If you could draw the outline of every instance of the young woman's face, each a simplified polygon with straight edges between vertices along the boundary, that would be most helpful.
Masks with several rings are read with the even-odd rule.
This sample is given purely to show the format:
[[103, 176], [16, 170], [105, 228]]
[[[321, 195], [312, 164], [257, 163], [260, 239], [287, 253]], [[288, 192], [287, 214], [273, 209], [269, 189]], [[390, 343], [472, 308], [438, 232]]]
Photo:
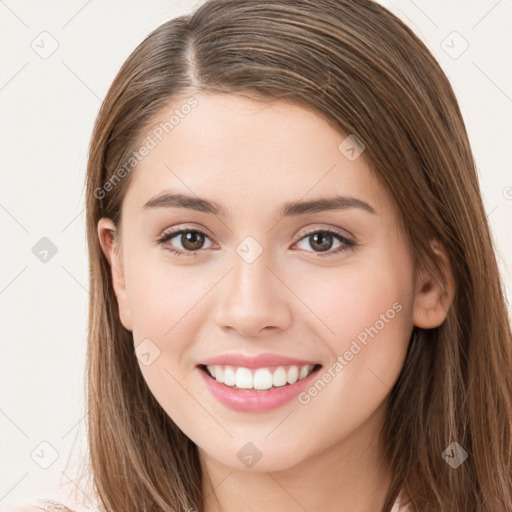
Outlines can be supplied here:
[[[238, 95], [195, 95], [198, 104], [165, 131], [148, 131], [150, 149], [135, 170], [122, 207], [121, 257], [111, 253], [116, 293], [124, 326], [132, 332], [140, 369], [152, 393], [174, 422], [211, 458], [235, 469], [283, 470], [359, 438], [363, 445], [372, 445], [381, 426], [386, 399], [401, 370], [418, 308], [412, 262], [392, 200], [357, 153], [362, 150], [315, 113], [285, 102], [258, 103]], [[208, 376], [200, 365], [217, 356], [223, 376], [242, 386], [276, 384], [275, 389], [258, 391], [229, 387]], [[302, 381], [293, 384], [301, 367], [296, 360], [323, 366]], [[229, 355], [256, 356], [267, 353], [270, 359], [251, 361], [221, 359]], [[165, 123], [181, 104], [173, 104], [156, 123]], [[158, 243], [170, 230], [184, 230]], [[99, 225], [100, 234], [110, 225], [104, 218]]]

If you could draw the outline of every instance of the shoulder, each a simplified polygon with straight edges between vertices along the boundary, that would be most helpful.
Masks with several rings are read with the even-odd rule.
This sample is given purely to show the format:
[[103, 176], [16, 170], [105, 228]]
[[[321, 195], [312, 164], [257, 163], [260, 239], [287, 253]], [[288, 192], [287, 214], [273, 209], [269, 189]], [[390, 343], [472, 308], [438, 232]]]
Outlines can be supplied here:
[[15, 508], [8, 509], [7, 512], [41, 512], [41, 509], [32, 505], [26, 505], [28, 506], [23, 506]]
[[43, 511], [50, 512], [102, 512], [101, 508], [92, 500], [88, 499], [87, 503], [68, 494], [55, 492], [53, 493], [46, 493], [42, 496], [34, 497], [28, 500], [20, 506], [9, 510], [6, 512], [39, 512]]
[[101, 505], [101, 501], [97, 495], [93, 483], [92, 474], [88, 468], [88, 464], [82, 464], [79, 469], [76, 468], [71, 471], [72, 479], [67, 475], [67, 481], [61, 480], [43, 486], [26, 496], [16, 503], [13, 503], [12, 507], [4, 512], [39, 512], [43, 511], [50, 512], [105, 512]]
[[[27, 503], [18, 508], [11, 509], [6, 512], [39, 512], [43, 511], [52, 512], [78, 512], [78, 509], [72, 506], [74, 508], [70, 508], [68, 503], [65, 504], [53, 498], [37, 498], [31, 500]], [[82, 507], [80, 511], [85, 511]]]
[[392, 509], [391, 508], [391, 512], [411, 512], [412, 508], [411, 510], [410, 506], [407, 504], [404, 492], [402, 490], [396, 500]]

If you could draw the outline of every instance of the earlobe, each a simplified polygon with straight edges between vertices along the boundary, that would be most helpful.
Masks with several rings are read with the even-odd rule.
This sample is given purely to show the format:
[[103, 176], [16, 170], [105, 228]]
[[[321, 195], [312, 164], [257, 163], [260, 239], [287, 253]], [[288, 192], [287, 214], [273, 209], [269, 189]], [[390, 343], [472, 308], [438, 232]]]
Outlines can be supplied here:
[[438, 257], [444, 273], [445, 281], [441, 276], [429, 274], [420, 276], [416, 282], [413, 314], [413, 322], [415, 326], [425, 329], [429, 329], [437, 327], [443, 323], [451, 306], [455, 293], [455, 282], [448, 256], [439, 241], [433, 240], [431, 243], [431, 247]]
[[119, 307], [119, 313], [122, 324], [127, 330], [132, 331], [132, 317], [126, 285], [124, 267], [121, 249], [116, 236], [117, 231], [114, 222], [108, 218], [101, 218], [98, 223], [97, 227], [99, 240], [102, 250], [110, 265], [112, 282], [114, 291]]

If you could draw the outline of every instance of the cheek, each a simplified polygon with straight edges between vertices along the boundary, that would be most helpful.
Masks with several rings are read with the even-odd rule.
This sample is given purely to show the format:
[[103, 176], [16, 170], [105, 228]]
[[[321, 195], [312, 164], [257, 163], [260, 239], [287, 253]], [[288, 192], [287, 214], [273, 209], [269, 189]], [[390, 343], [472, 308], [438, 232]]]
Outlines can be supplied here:
[[[187, 389], [189, 383], [191, 363], [187, 358], [188, 350], [196, 338], [196, 334], [205, 318], [201, 300], [214, 285], [207, 280], [198, 278], [192, 267], [174, 267], [160, 262], [149, 265], [144, 265], [130, 272], [130, 303], [133, 314], [133, 329], [134, 349], [138, 353], [139, 367], [149, 389], [165, 411], [182, 428], [187, 428], [188, 411], [195, 406]], [[151, 364], [145, 365], [141, 354], [150, 352]]]
[[142, 266], [138, 269], [129, 269], [129, 289], [130, 305], [134, 321], [134, 337], [153, 337], [164, 344], [169, 340], [179, 338], [179, 332], [192, 323], [197, 321], [196, 313], [201, 309], [197, 307], [201, 299], [205, 296], [215, 283], [199, 278], [197, 270], [193, 266], [185, 267], [174, 266], [161, 261]]
[[322, 338], [330, 350], [333, 362], [340, 356], [346, 374], [352, 374], [359, 384], [363, 384], [362, 378], [375, 379], [371, 371], [380, 372], [387, 380], [393, 380], [398, 374], [402, 366], [413, 325], [412, 316], [413, 297], [410, 292], [412, 288], [412, 270], [408, 260], [395, 253], [388, 258], [381, 257], [378, 265], [361, 262], [357, 265], [327, 269], [317, 269], [319, 280], [309, 279], [303, 284], [300, 295], [308, 298], [306, 302], [315, 315], [312, 321], [316, 326], [316, 331], [322, 333]]
[[412, 303], [408, 288], [403, 280], [391, 273], [373, 272], [348, 272], [337, 281], [332, 279], [329, 286], [323, 286], [323, 293], [313, 286], [304, 292], [311, 298], [310, 307], [322, 321], [321, 325], [316, 318], [312, 320], [323, 333], [323, 340], [331, 355], [330, 362], [321, 370], [318, 378], [299, 398], [299, 402], [305, 406], [311, 416], [321, 415], [326, 404], [336, 404], [332, 419], [342, 425], [360, 425], [383, 403], [397, 379], [403, 366], [412, 328]]
[[142, 363], [139, 355], [139, 366], [151, 392], [171, 417], [178, 419], [183, 416], [183, 412], [194, 406], [186, 389], [196, 376], [194, 368], [197, 361], [191, 358], [191, 349], [198, 338], [209, 310], [213, 307], [210, 293], [219, 279], [217, 274], [200, 273], [194, 266], [173, 266], [160, 261], [149, 265], [140, 266], [140, 270], [131, 273], [130, 290], [130, 301], [133, 314], [133, 335], [135, 352], [141, 353], [147, 347], [158, 356], [147, 367]]

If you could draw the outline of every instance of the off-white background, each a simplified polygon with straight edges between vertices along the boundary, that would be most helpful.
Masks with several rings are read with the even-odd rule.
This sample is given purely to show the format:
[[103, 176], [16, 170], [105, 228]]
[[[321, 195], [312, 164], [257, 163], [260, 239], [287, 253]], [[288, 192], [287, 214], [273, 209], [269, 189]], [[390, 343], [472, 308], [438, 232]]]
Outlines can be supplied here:
[[[59, 479], [73, 478], [64, 466], [73, 442], [83, 445], [85, 437], [84, 373], [88, 295], [88, 280], [83, 189], [87, 149], [94, 119], [102, 100], [119, 67], [136, 45], [152, 30], [166, 20], [192, 10], [201, 2], [152, 0], [125, 2], [118, 0], [57, 0], [46, 2], [9, 0], [0, 3], [0, 131], [1, 179], [0, 194], [1, 252], [0, 281], [1, 349], [0, 364], [0, 509], [41, 493]], [[509, 298], [512, 279], [512, 122], [512, 0], [447, 0], [398, 0], [384, 3], [414, 29], [436, 56], [451, 81], [460, 102], [475, 155], [485, 201]], [[44, 264], [31, 251], [42, 237], [49, 237], [58, 252]], [[58, 43], [57, 51], [44, 60], [31, 46], [48, 48]], [[463, 47], [463, 38], [470, 45], [464, 53], [454, 58]]]

